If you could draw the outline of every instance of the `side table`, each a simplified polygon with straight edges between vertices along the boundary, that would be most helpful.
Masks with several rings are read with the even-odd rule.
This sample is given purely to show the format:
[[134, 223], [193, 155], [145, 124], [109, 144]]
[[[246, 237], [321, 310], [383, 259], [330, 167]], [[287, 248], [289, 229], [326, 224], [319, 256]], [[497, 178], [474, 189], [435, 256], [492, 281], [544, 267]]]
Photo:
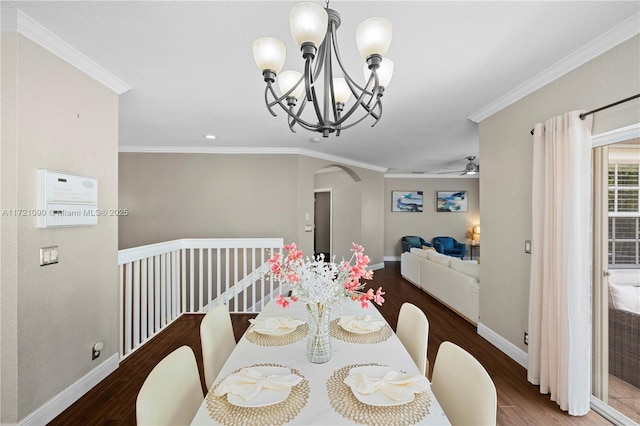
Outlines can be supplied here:
[[478, 249], [479, 251], [480, 245], [481, 244], [474, 244], [470, 245], [470, 259], [473, 260], [473, 257], [474, 249]]

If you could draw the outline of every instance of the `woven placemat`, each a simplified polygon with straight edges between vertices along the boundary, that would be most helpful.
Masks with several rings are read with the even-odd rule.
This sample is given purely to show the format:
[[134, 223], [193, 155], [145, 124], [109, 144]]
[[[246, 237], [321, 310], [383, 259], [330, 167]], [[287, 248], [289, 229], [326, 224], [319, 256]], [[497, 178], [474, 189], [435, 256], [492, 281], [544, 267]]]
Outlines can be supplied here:
[[[214, 392], [222, 381], [217, 384], [207, 393], [206, 400], [208, 410], [212, 419], [218, 423], [225, 425], [235, 426], [282, 425], [294, 419], [306, 404], [308, 400], [310, 392], [309, 382], [305, 379], [298, 370], [291, 368], [292, 373], [304, 378], [301, 382], [291, 388], [291, 392], [285, 401], [275, 404], [262, 407], [241, 407], [233, 405], [227, 401], [227, 396], [216, 397]], [[265, 366], [282, 367], [289, 368], [278, 364], [256, 364], [249, 367], [258, 367]], [[230, 374], [235, 374], [243, 369], [239, 369]]]
[[330, 336], [343, 341], [351, 343], [368, 344], [380, 343], [392, 337], [393, 331], [389, 325], [387, 324], [378, 331], [367, 333], [362, 333], [362, 334], [350, 332], [342, 328], [339, 324], [339, 319], [335, 319], [330, 322]]
[[428, 414], [431, 401], [429, 392], [416, 393], [414, 400], [406, 404], [391, 406], [374, 406], [365, 404], [357, 400], [351, 389], [344, 381], [352, 368], [363, 366], [380, 365], [379, 364], [358, 364], [348, 365], [334, 372], [327, 382], [327, 390], [330, 403], [334, 410], [344, 418], [361, 424], [374, 425], [405, 425], [416, 424]]
[[307, 336], [309, 329], [309, 325], [305, 323], [299, 326], [293, 331], [287, 334], [275, 336], [276, 335], [266, 335], [253, 331], [253, 324], [249, 327], [246, 333], [247, 340], [252, 343], [262, 346], [285, 346], [299, 341]]

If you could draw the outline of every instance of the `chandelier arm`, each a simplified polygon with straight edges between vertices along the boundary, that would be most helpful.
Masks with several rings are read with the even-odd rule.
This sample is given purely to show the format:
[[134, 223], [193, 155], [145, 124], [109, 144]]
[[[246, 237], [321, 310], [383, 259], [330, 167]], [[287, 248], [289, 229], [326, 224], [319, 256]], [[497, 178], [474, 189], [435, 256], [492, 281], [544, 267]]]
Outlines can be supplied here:
[[279, 105], [283, 110], [288, 111], [288, 107], [287, 107], [282, 103], [283, 97], [278, 98], [277, 94], [276, 94], [272, 84], [271, 82], [267, 82], [267, 90], [269, 90], [274, 100], [271, 102], [267, 104], [267, 106], [270, 112], [274, 115], [276, 114], [273, 112], [271, 107], [275, 105]]
[[[351, 92], [354, 96], [355, 98], [359, 98], [361, 93], [364, 93], [368, 95], [372, 95], [372, 92], [370, 92], [366, 90], [360, 90], [359, 86], [356, 85], [358, 84], [353, 84], [349, 79], [345, 79], [346, 82]], [[367, 81], [367, 85], [368, 87], [368, 83]]]
[[[379, 120], [381, 115], [376, 115], [373, 111], [379, 103], [379, 95], [378, 97], [379, 89], [378, 78], [376, 70], [373, 68], [371, 74], [365, 86], [368, 87], [372, 80], [376, 89], [372, 92], [361, 88], [357, 84], [350, 81], [352, 79], [347, 80], [347, 84], [352, 92], [352, 94], [358, 98], [350, 110], [335, 123], [340, 126], [346, 119], [353, 114], [358, 106], [362, 106], [367, 112], [367, 114], [356, 122], [357, 123], [363, 120], [366, 116], [371, 115], [376, 119], [375, 125]], [[351, 85], [351, 83], [362, 91], [359, 94], [355, 91]], [[364, 98], [367, 94], [371, 96], [365, 102]], [[347, 127], [341, 127], [344, 129], [352, 127], [352, 124]], [[370, 102], [374, 101], [373, 106]]]
[[[319, 75], [322, 70], [324, 61], [318, 60], [320, 61], [316, 61], [315, 67], [313, 73], [313, 79], [314, 81], [318, 79]], [[316, 57], [321, 58], [325, 56], [326, 49], [326, 41], [323, 41], [320, 46], [317, 53]]]
[[315, 86], [312, 81], [310, 84], [308, 80], [312, 76], [309, 74], [305, 80], [306, 80], [310, 91], [309, 92], [310, 97], [309, 101], [313, 103], [314, 109], [320, 126], [324, 126], [325, 121], [321, 113], [319, 104], [318, 103], [317, 96], [315, 90]]
[[[335, 94], [334, 90], [333, 81], [331, 81], [330, 84], [330, 90], [331, 100], [330, 105], [334, 120], [333, 121], [334, 125], [338, 123], [340, 119], [340, 112], [337, 107], [337, 105], [335, 99]], [[327, 110], [326, 112], [327, 116], [329, 113]], [[338, 131], [339, 129], [339, 124], [337, 127]], [[337, 133], [336, 136], [339, 136], [339, 133]]]
[[375, 122], [370, 126], [373, 127], [377, 124], [380, 119], [380, 118], [382, 115], [382, 110], [383, 106], [381, 101], [377, 103], [377, 104], [379, 111], [379, 115], [377, 116], [370, 114], [375, 117], [377, 117], [376, 118]]
[[[365, 96], [364, 92], [349, 110], [336, 124], [343, 129], [347, 129], [360, 122], [368, 116], [370, 115], [375, 118], [376, 121], [374, 125], [379, 121], [382, 115], [382, 105], [381, 101], [379, 97], [377, 98], [375, 103], [371, 106], [367, 105], [361, 98]], [[357, 120], [357, 121], [346, 126], [342, 126], [342, 123], [348, 119], [358, 108], [360, 105], [366, 112], [364, 116]], [[377, 115], [374, 111], [377, 106], [379, 108], [379, 112]]]
[[[303, 77], [302, 75], [297, 83], [288, 91], [281, 96], [279, 98], [273, 89], [272, 82], [268, 81], [267, 86], [265, 90], [265, 103], [268, 109], [274, 117], [276, 116], [271, 107], [287, 99], [287, 98], [302, 81]], [[272, 95], [274, 100], [271, 102], [268, 101], [268, 92], [270, 91]]]
[[[278, 105], [287, 113], [289, 117], [296, 121], [296, 123], [300, 125], [308, 130], [312, 130], [316, 131], [321, 127], [316, 125], [308, 123], [308, 122], [300, 118], [300, 115], [306, 103], [306, 98], [304, 98], [299, 109], [297, 114], [293, 112], [286, 106], [280, 101], [278, 102], [274, 101], [273, 103]], [[273, 96], [276, 96], [274, 91], [271, 86], [271, 91]]]
[[381, 102], [379, 102], [375, 105], [378, 106], [380, 111], [377, 115], [372, 111], [366, 114], [356, 121], [345, 126], [343, 126], [339, 127], [343, 130], [346, 130], [356, 125], [362, 121], [370, 115], [377, 119], [375, 121], [371, 127], [375, 126], [380, 119], [382, 115], [382, 106]]
[[[288, 119], [289, 125], [290, 130], [294, 133], [296, 133], [296, 132], [293, 128], [293, 127], [296, 123], [296, 122], [291, 115], [290, 117], [289, 115]], [[288, 109], [292, 112], [294, 107], [292, 106]]]
[[312, 95], [311, 87], [313, 80], [311, 77], [311, 60], [308, 56], [305, 60], [305, 68], [304, 72], [305, 88], [306, 99], [309, 101], [313, 100]]
[[338, 125], [340, 125], [345, 121], [361, 106], [364, 108], [367, 113], [365, 116], [370, 115], [372, 111], [375, 107], [377, 102], [377, 98], [373, 105], [371, 105], [371, 99], [369, 99], [367, 103], [363, 100], [365, 96], [369, 96], [363, 91], [358, 98], [347, 112], [342, 116], [340, 120], [335, 123]]
[[[380, 91], [379, 80], [377, 72], [375, 68], [373, 69], [372, 70], [372, 76], [374, 79], [374, 88], [371, 97], [368, 102], [368, 110], [372, 110], [376, 106], [374, 105], [379, 101], [380, 95]], [[371, 103], [373, 100], [374, 102], [373, 106]]]
[[277, 116], [277, 114], [272, 110], [271, 106], [272, 106], [269, 102], [268, 98], [269, 90], [271, 89], [272, 94], [273, 92], [273, 90], [270, 83], [267, 83], [265, 90], [264, 99], [265, 97], [265, 103], [269, 112], [273, 115], [271, 116]]
[[[330, 48], [326, 53], [325, 61], [324, 82], [324, 113], [325, 125], [328, 123], [332, 125], [337, 122], [339, 118], [335, 98], [335, 94], [333, 78], [333, 71]], [[331, 111], [333, 114], [333, 122], [330, 118]], [[330, 33], [326, 35], [330, 38]]]
[[[345, 79], [350, 82], [361, 91], [365, 91], [365, 89], [357, 84], [351, 77], [347, 72], [342, 62], [340, 52], [338, 47], [337, 40], [336, 30], [335, 26], [332, 26], [332, 43], [336, 59]], [[358, 94], [353, 93], [355, 97]]]
[[[304, 125], [313, 127], [314, 125], [308, 123], [300, 118], [299, 116], [302, 111], [304, 107], [304, 100], [299, 110], [297, 115], [290, 111], [288, 107], [283, 104], [280, 99], [280, 101], [276, 101], [272, 102], [273, 105], [277, 104], [292, 118], [301, 125], [305, 124]], [[276, 97], [276, 95], [271, 84], [268, 84], [268, 88], [270, 88], [273, 96]]]
[[[307, 98], [304, 97], [296, 115], [293, 111], [293, 108], [289, 108], [281, 102], [286, 99], [289, 94], [301, 83], [305, 76], [303, 75], [293, 87], [286, 93], [282, 96], [278, 97], [271, 82], [267, 82], [267, 86], [265, 92], [265, 102], [268, 109], [274, 117], [276, 114], [271, 107], [277, 104], [286, 112], [290, 119], [289, 126], [291, 131], [295, 133], [293, 126], [297, 123], [302, 127], [308, 130], [319, 131], [320, 126], [311, 124], [300, 118], [300, 116], [307, 102]], [[310, 85], [316, 111], [316, 115], [318, 115], [319, 108], [316, 101], [315, 92], [312, 81]], [[310, 70], [308, 66], [311, 60], [307, 59], [305, 66], [305, 73]], [[274, 101], [268, 102], [268, 95], [270, 91]]]
[[[372, 109], [369, 105], [373, 99], [373, 93], [367, 90], [363, 90], [359, 93], [354, 89], [347, 80], [347, 85], [348, 85], [353, 95], [357, 98], [356, 103], [357, 104], [359, 103], [362, 107], [377, 119], [379, 118], [372, 113]], [[373, 72], [366, 84], [365, 87], [368, 87], [371, 82], [374, 79]], [[371, 96], [365, 104], [364, 100], [363, 100], [365, 95]], [[374, 106], [375, 108], [375, 103]]]

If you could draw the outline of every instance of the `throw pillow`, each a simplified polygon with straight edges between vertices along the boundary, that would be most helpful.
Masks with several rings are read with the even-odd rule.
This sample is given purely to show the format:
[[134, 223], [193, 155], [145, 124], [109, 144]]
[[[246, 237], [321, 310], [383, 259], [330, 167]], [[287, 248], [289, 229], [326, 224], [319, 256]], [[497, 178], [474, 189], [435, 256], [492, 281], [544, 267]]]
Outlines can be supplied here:
[[632, 285], [625, 285], [609, 284], [611, 292], [613, 304], [616, 309], [632, 312], [640, 314], [640, 287]]

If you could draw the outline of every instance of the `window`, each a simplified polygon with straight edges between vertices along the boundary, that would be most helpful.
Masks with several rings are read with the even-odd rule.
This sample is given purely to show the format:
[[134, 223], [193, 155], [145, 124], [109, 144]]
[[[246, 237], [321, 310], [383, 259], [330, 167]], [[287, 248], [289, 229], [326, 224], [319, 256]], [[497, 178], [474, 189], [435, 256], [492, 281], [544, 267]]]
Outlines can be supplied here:
[[640, 184], [639, 179], [640, 159], [627, 161], [621, 160], [609, 163], [608, 182], [609, 239], [608, 243], [609, 263], [611, 267], [638, 267], [640, 263], [640, 213], [639, 206]]

